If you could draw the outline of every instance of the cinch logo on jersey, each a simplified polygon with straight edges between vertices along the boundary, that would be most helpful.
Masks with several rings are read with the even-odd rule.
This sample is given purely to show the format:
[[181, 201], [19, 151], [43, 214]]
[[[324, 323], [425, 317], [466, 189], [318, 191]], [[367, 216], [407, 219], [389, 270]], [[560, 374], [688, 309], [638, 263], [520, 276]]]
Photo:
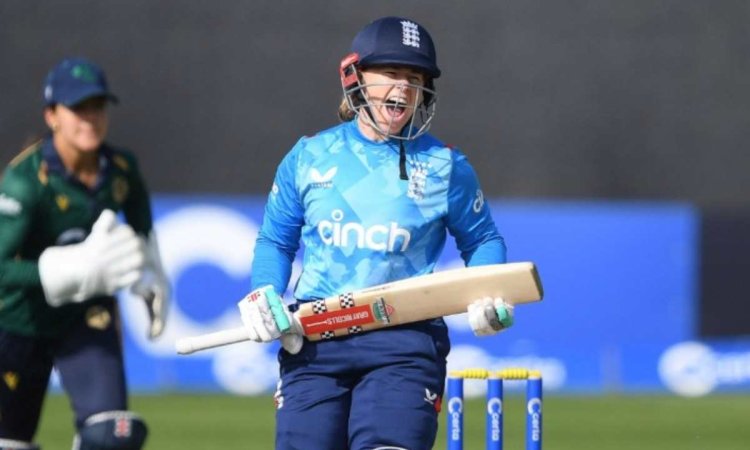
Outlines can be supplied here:
[[331, 213], [332, 221], [323, 220], [316, 226], [322, 243], [338, 247], [348, 247], [353, 244], [356, 248], [365, 248], [376, 251], [386, 251], [390, 252], [407, 250], [411, 239], [411, 233], [406, 229], [402, 228], [395, 222], [391, 222], [387, 225], [378, 224], [365, 228], [360, 223], [352, 222], [343, 223], [344, 213], [338, 208]]

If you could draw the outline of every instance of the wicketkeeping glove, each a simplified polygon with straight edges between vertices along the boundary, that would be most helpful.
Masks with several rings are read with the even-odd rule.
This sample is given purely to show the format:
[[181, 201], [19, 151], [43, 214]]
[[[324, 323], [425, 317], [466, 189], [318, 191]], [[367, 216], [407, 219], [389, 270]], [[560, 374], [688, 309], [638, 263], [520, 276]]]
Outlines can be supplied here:
[[117, 290], [132, 285], [141, 275], [145, 259], [145, 250], [142, 242], [129, 225], [118, 222], [115, 213], [110, 210], [104, 210], [94, 224], [88, 237], [81, 243], [47, 248], [40, 256], [38, 263], [40, 277], [47, 303], [54, 307], [58, 307], [67, 303], [79, 303], [96, 296], [111, 295]]
[[251, 340], [258, 342], [270, 342], [279, 338], [282, 345], [290, 354], [297, 354], [301, 349], [304, 342], [302, 328], [300, 323], [283, 303], [271, 284], [250, 292], [238, 304], [242, 321]]
[[171, 286], [163, 267], [156, 238], [152, 231], [147, 239], [141, 238], [146, 251], [146, 260], [142, 276], [133, 286], [131, 290], [134, 294], [142, 298], [146, 305], [149, 317], [148, 337], [153, 340], [163, 333], [171, 299]]
[[494, 298], [486, 297], [475, 301], [470, 304], [467, 311], [470, 325], [473, 332], [476, 336], [484, 336], [493, 335], [512, 326], [514, 309], [513, 305], [505, 302], [502, 298]]

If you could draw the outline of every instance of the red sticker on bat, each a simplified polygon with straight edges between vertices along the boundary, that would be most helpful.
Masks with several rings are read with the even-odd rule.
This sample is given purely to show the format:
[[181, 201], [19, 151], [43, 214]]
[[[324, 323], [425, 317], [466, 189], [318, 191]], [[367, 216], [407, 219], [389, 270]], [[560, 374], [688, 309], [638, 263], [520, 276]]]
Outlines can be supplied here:
[[375, 322], [376, 320], [368, 304], [360, 306], [322, 313], [300, 318], [305, 335], [308, 335], [366, 324]]

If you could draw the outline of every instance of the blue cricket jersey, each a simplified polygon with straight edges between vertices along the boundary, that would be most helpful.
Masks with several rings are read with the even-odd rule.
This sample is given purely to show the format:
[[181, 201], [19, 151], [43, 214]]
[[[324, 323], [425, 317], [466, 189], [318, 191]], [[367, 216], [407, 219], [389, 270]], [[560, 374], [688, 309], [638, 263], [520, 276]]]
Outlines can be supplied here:
[[252, 272], [252, 289], [271, 283], [280, 294], [285, 291], [291, 275], [291, 265], [301, 242], [304, 247], [303, 270], [294, 290], [294, 297], [302, 301], [320, 298], [432, 272], [445, 244], [447, 232], [451, 233], [467, 266], [506, 262], [506, 249], [485, 201], [475, 172], [465, 156], [458, 149], [448, 147], [429, 134], [404, 142], [408, 180], [399, 177], [399, 140], [375, 142], [361, 134], [354, 120], [299, 140], [279, 165], [266, 206], [263, 222], [256, 244]]

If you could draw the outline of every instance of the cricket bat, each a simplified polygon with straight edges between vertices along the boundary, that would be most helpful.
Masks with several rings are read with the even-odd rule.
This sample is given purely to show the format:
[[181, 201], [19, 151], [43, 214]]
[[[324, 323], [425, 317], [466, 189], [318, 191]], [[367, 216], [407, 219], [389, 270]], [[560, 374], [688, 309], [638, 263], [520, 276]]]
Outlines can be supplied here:
[[[306, 338], [311, 341], [327, 339], [403, 324], [457, 314], [464, 313], [471, 302], [484, 297], [502, 297], [505, 301], [514, 305], [538, 301], [544, 296], [540, 278], [534, 264], [529, 261], [454, 269], [387, 283], [318, 300], [302, 303], [294, 314], [301, 324]], [[183, 338], [176, 341], [177, 354], [189, 354], [197, 351], [248, 340], [248, 334], [244, 326], [199, 336]], [[277, 307], [284, 307], [279, 299]]]

